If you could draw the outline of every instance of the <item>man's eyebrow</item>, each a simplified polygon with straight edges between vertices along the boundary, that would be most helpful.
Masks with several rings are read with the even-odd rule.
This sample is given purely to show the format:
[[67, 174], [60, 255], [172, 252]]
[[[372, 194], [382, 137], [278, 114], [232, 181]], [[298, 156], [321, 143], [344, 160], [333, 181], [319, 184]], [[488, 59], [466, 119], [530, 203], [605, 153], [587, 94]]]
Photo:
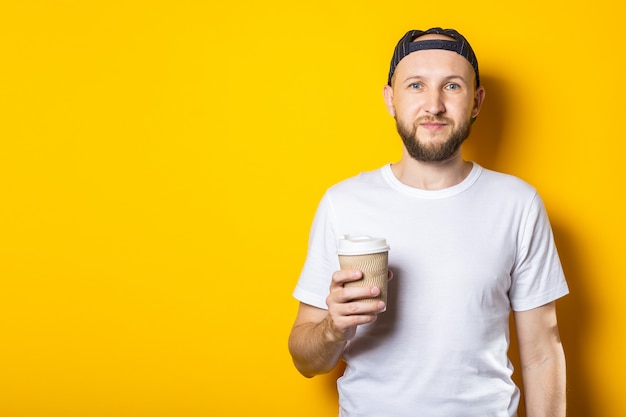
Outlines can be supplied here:
[[462, 82], [467, 84], [471, 84], [471, 81], [462, 76], [458, 75], [451, 75], [449, 76], [444, 78], [445, 81], [462, 81]]

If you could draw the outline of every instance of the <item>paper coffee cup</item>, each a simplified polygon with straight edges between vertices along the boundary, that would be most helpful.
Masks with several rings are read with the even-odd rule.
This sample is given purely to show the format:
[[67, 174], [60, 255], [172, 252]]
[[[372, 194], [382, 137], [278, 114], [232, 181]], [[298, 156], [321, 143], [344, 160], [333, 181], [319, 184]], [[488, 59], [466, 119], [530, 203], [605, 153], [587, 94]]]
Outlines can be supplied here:
[[338, 240], [337, 251], [341, 269], [354, 269], [362, 271], [363, 275], [362, 279], [346, 283], [345, 287], [356, 286], [375, 286], [379, 287], [381, 291], [379, 296], [361, 300], [370, 302], [383, 301], [387, 304], [388, 274], [388, 252], [390, 248], [385, 239], [366, 236], [357, 236], [345, 235]]

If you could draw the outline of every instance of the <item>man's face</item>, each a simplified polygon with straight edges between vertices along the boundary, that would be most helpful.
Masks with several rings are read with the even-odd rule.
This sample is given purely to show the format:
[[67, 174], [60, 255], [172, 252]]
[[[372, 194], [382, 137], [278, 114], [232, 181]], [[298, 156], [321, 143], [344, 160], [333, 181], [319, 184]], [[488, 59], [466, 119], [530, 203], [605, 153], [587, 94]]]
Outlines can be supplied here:
[[[395, 117], [397, 128], [407, 151], [412, 158], [424, 162], [443, 162], [458, 154], [461, 145], [470, 134], [471, 118], [478, 114], [484, 95], [482, 87], [475, 89], [475, 72], [467, 60], [455, 52], [440, 50], [424, 50], [411, 53], [401, 60], [394, 73], [392, 87], [386, 86], [384, 91], [387, 107], [391, 115]], [[448, 39], [439, 35], [426, 35], [418, 39]]]

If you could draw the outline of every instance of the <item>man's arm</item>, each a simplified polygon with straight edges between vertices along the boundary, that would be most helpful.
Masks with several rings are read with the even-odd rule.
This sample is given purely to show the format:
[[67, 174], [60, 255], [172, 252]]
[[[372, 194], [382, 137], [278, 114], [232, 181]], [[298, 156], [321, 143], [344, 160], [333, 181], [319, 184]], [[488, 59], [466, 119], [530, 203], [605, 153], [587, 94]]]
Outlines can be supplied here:
[[515, 312], [515, 319], [521, 364], [525, 403], [527, 417], [564, 417], [566, 408], [566, 372], [565, 357], [558, 330], [555, 301], [540, 307], [527, 311]]
[[362, 275], [361, 271], [344, 270], [333, 273], [329, 295], [326, 299], [329, 311], [301, 303], [289, 339], [289, 349], [296, 367], [300, 373], [307, 377], [311, 377], [331, 371], [337, 364], [340, 359], [346, 344], [355, 334], [357, 325], [373, 322], [377, 316], [385, 307], [384, 303], [361, 302], [357, 300], [379, 295], [380, 291], [379, 287], [352, 287], [344, 288], [344, 283], [360, 279]]
[[307, 377], [313, 376], [331, 371], [338, 363], [347, 341], [336, 338], [330, 329], [329, 317], [327, 311], [300, 302], [297, 316], [289, 338], [289, 349], [296, 367], [300, 373]]

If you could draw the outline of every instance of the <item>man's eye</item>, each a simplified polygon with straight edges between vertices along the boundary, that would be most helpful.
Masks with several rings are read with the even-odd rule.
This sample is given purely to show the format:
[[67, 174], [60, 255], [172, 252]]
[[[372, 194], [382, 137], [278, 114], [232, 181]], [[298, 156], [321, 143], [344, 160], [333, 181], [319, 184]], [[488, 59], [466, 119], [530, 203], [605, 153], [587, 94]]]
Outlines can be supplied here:
[[459, 85], [455, 83], [451, 83], [446, 86], [447, 89], [452, 90], [456, 90], [460, 88], [460, 86]]
[[420, 83], [411, 83], [409, 87], [412, 89], [418, 89], [422, 88], [422, 84]]

